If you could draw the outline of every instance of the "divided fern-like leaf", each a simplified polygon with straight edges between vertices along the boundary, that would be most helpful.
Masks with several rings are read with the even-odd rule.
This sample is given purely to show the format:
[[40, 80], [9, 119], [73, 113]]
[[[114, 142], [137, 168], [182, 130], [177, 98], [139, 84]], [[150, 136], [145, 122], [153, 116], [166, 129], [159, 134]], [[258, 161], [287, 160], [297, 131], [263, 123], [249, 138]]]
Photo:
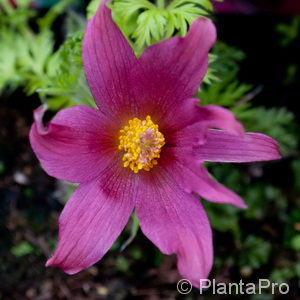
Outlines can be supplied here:
[[158, 1], [154, 4], [147, 0], [116, 0], [111, 3], [114, 18], [120, 28], [134, 47], [135, 52], [139, 55], [147, 46], [175, 35], [179, 35], [183, 36], [187, 33], [188, 27], [195, 19], [201, 16], [209, 16], [212, 10], [212, 3], [208, 0], [179, 0], [171, 1], [168, 5], [163, 1]]

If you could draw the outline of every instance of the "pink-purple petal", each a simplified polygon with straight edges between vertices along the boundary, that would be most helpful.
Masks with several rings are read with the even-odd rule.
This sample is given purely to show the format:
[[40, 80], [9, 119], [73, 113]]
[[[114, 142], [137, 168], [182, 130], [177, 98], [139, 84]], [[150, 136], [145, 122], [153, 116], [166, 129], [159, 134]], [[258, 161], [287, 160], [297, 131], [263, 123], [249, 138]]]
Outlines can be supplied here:
[[164, 254], [177, 254], [179, 273], [185, 278], [191, 281], [195, 286], [199, 286], [199, 279], [207, 277], [211, 269], [213, 257], [212, 240], [212, 235], [210, 225], [206, 214], [199, 200], [193, 195], [184, 192], [174, 181], [171, 174], [157, 165], [157, 170], [148, 173], [141, 177], [139, 183], [139, 192], [137, 196], [136, 209], [142, 231]]
[[199, 120], [202, 122], [206, 122], [208, 128], [222, 129], [223, 130], [233, 134], [239, 135], [243, 134], [244, 130], [242, 125], [229, 110], [217, 105], [208, 105], [204, 106], [200, 106], [199, 109]]
[[96, 177], [110, 162], [113, 155], [113, 151], [110, 134], [111, 134], [110, 122], [99, 110], [84, 106], [77, 106], [61, 110], [45, 127], [42, 120], [45, 109], [42, 107], [38, 108], [34, 113], [35, 122], [32, 126], [30, 133], [30, 141], [32, 148], [45, 171], [50, 175], [57, 178], [73, 182], [86, 182]]
[[[242, 208], [247, 208], [247, 206], [241, 197], [223, 185], [214, 180], [207, 170], [202, 166], [193, 165], [187, 167], [190, 171], [191, 177], [191, 181], [186, 180], [186, 186], [190, 185], [190, 189], [198, 194], [205, 199], [212, 202], [219, 203], [230, 204], [237, 207]], [[192, 172], [195, 176], [193, 178]]]
[[[184, 149], [180, 149], [180, 154], [181, 158], [179, 157], [172, 167], [172, 174], [175, 180], [181, 187], [185, 192], [190, 193], [195, 192], [206, 200], [217, 203], [231, 204], [232, 205], [241, 208], [246, 208], [247, 206], [241, 198], [235, 193], [221, 184], [214, 180], [202, 164], [192, 159], [189, 160], [189, 153], [184, 153]], [[179, 150], [175, 148], [168, 150], [171, 156], [171, 152], [175, 152]], [[173, 154], [174, 158], [177, 156]]]
[[229, 134], [223, 131], [217, 130], [208, 130], [205, 143], [203, 145], [199, 146], [194, 149], [195, 153], [200, 161], [225, 162], [247, 162], [264, 161], [280, 159], [279, 146], [275, 140], [266, 135], [258, 133], [246, 133], [240, 136]]
[[[244, 135], [244, 129], [240, 122], [236, 120], [235, 116], [228, 110], [219, 106], [214, 105], [200, 106], [197, 104], [200, 100], [196, 99], [185, 99], [182, 103], [180, 112], [175, 110], [173, 114], [169, 113], [162, 122], [163, 126], [162, 128], [164, 133], [166, 133], [170, 144], [176, 147], [187, 147], [191, 148], [196, 145], [201, 145], [205, 142], [207, 130], [210, 128], [217, 128], [226, 131], [235, 135]], [[170, 130], [172, 134], [168, 134]]]
[[136, 84], [135, 93], [144, 110], [149, 114], [163, 119], [176, 104], [180, 112], [180, 106], [183, 100], [193, 97], [197, 91], [202, 80], [207, 70], [208, 64], [208, 53], [216, 38], [216, 31], [214, 25], [209, 19], [199, 18], [192, 25], [186, 37], [177, 37], [166, 40], [151, 46], [146, 50], [139, 59], [139, 64], [133, 69], [132, 76], [133, 80]]
[[135, 195], [133, 185], [134, 181], [129, 177], [123, 176], [123, 169], [119, 169], [118, 166], [110, 166], [99, 179], [88, 183], [81, 184], [67, 203], [59, 219], [59, 240], [57, 248], [53, 256], [47, 261], [46, 266], [56, 266], [62, 268], [67, 274], [73, 274], [91, 266], [101, 259], [110, 248], [125, 226], [133, 210]]
[[134, 64], [136, 64], [136, 58], [129, 44], [121, 32], [112, 19], [110, 9], [105, 6], [106, 0], [101, 4], [95, 16], [89, 22], [85, 34], [83, 45], [83, 60], [86, 77], [90, 88], [96, 103], [104, 113], [118, 118], [129, 111], [135, 112], [137, 103], [133, 100], [132, 91], [133, 86], [129, 75]]

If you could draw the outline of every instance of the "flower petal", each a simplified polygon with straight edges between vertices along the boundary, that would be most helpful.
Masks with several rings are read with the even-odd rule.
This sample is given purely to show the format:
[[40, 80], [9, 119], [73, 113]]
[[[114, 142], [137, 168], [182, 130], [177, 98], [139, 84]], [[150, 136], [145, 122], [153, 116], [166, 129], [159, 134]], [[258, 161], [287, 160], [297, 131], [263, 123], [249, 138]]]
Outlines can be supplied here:
[[222, 107], [215, 105], [199, 106], [200, 100], [196, 98], [189, 98], [180, 102], [180, 105], [175, 105], [169, 109], [169, 110], [164, 116], [164, 117], [160, 122], [160, 128], [166, 128], [172, 131], [177, 131], [195, 123], [201, 122], [206, 128], [216, 128], [225, 130], [234, 134], [241, 134], [244, 132], [243, 127], [240, 122], [236, 120], [235, 116], [228, 110]]
[[175, 105], [180, 106], [182, 101], [186, 99], [194, 96], [207, 70], [208, 62], [208, 53], [216, 38], [216, 31], [214, 25], [209, 19], [199, 18], [192, 25], [186, 37], [177, 37], [166, 40], [149, 47], [142, 55], [139, 60], [139, 63], [132, 73], [133, 80], [136, 84], [135, 90], [140, 102], [149, 115], [158, 115], [163, 119], [168, 111]]
[[193, 191], [197, 193], [202, 197], [209, 201], [217, 203], [223, 203], [230, 204], [237, 207], [242, 208], [247, 208], [247, 206], [241, 198], [235, 193], [223, 185], [212, 179], [207, 170], [202, 166], [193, 167], [189, 166], [188, 168], [190, 172], [185, 172], [191, 174], [190, 180], [185, 179], [185, 187], [188, 187]]
[[110, 134], [112, 130], [109, 126], [110, 123], [104, 115], [99, 110], [84, 106], [77, 106], [61, 110], [45, 128], [42, 122], [43, 115], [45, 111], [44, 107], [38, 108], [34, 113], [35, 122], [32, 125], [30, 133], [30, 140], [32, 148], [42, 165], [45, 171], [50, 175], [57, 178], [73, 182], [86, 182], [96, 177], [107, 165], [111, 160], [113, 152]]
[[245, 132], [240, 122], [236, 120], [235, 116], [228, 110], [219, 106], [214, 105], [200, 106], [198, 105], [199, 99], [187, 99], [182, 102], [180, 111], [176, 111], [172, 113], [168, 113], [162, 123], [160, 123], [160, 127], [168, 138], [169, 143], [176, 147], [191, 147], [195, 145], [200, 145], [204, 143], [207, 131], [210, 128], [216, 128], [224, 130], [235, 135], [241, 135]]
[[244, 131], [242, 124], [238, 121], [237, 121], [235, 117], [229, 110], [217, 105], [209, 105], [205, 106], [200, 106], [199, 109], [199, 119], [207, 124], [207, 128], [216, 128], [224, 130], [230, 133], [239, 135], [243, 133]]
[[122, 167], [119, 171], [117, 167], [112, 166], [103, 173], [101, 179], [87, 183], [81, 184], [67, 203], [59, 219], [59, 242], [56, 250], [53, 256], [47, 261], [46, 266], [57, 266], [61, 268], [68, 274], [74, 274], [92, 265], [102, 258], [122, 231], [126, 224], [133, 210], [134, 196], [134, 180], [129, 176], [124, 176]]
[[85, 34], [83, 45], [83, 58], [84, 68], [88, 83], [96, 103], [103, 112], [108, 115], [119, 116], [125, 108], [134, 110], [135, 103], [131, 93], [132, 85], [129, 79], [129, 74], [133, 66], [137, 61], [132, 49], [121, 32], [112, 19], [110, 9], [105, 6], [106, 1], [101, 3], [96, 15], [89, 21]]
[[194, 151], [201, 161], [224, 162], [246, 162], [263, 161], [280, 159], [279, 148], [278, 143], [273, 139], [267, 135], [256, 133], [245, 133], [244, 135], [240, 136], [229, 134], [223, 131], [215, 130], [208, 130], [205, 143], [202, 145], [195, 148]]
[[[221, 184], [214, 180], [212, 178], [206, 169], [198, 162], [184, 158], [189, 156], [189, 153], [184, 153], [181, 148], [179, 154], [181, 157], [172, 166], [172, 175], [177, 183], [181, 186], [183, 190], [189, 193], [195, 192], [205, 199], [212, 202], [219, 203], [223, 203], [230, 204], [242, 208], [246, 208], [247, 206], [241, 198], [235, 193]], [[167, 150], [169, 156], [177, 157], [173, 154], [179, 149], [173, 148]]]
[[140, 221], [141, 228], [144, 234], [165, 254], [177, 254], [179, 273], [185, 278], [191, 281], [194, 285], [199, 287], [199, 279], [207, 277], [211, 269], [213, 257], [212, 242], [212, 235], [211, 230], [207, 216], [199, 200], [192, 195], [186, 193], [174, 182], [171, 174], [159, 166], [156, 166], [156, 170], [148, 173], [143, 176], [139, 182], [139, 193], [137, 197], [136, 208], [137, 215]]

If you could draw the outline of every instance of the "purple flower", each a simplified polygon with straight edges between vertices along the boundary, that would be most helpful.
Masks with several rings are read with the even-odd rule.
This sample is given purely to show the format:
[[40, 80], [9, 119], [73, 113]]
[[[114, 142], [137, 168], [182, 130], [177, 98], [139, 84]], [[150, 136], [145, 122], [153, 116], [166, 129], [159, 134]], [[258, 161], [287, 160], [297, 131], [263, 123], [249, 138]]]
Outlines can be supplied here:
[[242, 126], [228, 110], [214, 105], [202, 106], [197, 105], [198, 100], [193, 98], [208, 67], [208, 52], [216, 38], [215, 27], [209, 19], [201, 18], [193, 23], [185, 38], [175, 37], [149, 47], [138, 60], [128, 43], [112, 20], [110, 10], [102, 3], [96, 14], [88, 24], [83, 45], [83, 59], [86, 76], [98, 109], [82, 106], [77, 106], [60, 111], [46, 127], [42, 123], [44, 108], [37, 109], [34, 114], [35, 120], [30, 133], [31, 145], [46, 172], [59, 179], [80, 183], [77, 189], [65, 207], [59, 219], [59, 241], [55, 254], [47, 261], [47, 266], [58, 266], [71, 275], [96, 263], [108, 250], [122, 231], [135, 208], [143, 233], [165, 254], [177, 253], [179, 273], [198, 287], [200, 278], [207, 278], [213, 262], [212, 235], [208, 219], [197, 194], [212, 202], [231, 204], [242, 208], [247, 207], [240, 197], [211, 178], [203, 165], [204, 161], [221, 162], [246, 162], [279, 159], [278, 145], [271, 137], [256, 133], [244, 133]]

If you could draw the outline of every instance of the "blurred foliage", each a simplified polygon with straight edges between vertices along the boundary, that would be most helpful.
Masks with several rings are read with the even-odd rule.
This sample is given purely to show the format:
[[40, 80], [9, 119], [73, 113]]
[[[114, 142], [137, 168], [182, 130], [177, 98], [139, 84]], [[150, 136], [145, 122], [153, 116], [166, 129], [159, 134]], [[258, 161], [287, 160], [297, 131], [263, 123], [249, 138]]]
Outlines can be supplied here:
[[292, 43], [295, 40], [299, 38], [300, 28], [300, 18], [298, 15], [297, 17], [293, 17], [289, 23], [282, 23], [278, 24], [276, 29], [280, 36], [280, 44], [285, 47]]
[[288, 86], [289, 85], [290, 85], [296, 80], [297, 76], [298, 66], [295, 64], [291, 64], [287, 66], [287, 69], [284, 81], [284, 84]]
[[231, 107], [243, 98], [252, 89], [251, 85], [240, 83], [238, 80], [239, 63], [243, 60], [245, 56], [243, 52], [233, 47], [230, 47], [222, 42], [218, 41], [214, 46], [212, 55], [213, 59], [211, 62], [211, 69], [214, 75], [215, 82], [211, 84], [202, 85], [200, 90], [197, 96], [201, 99], [201, 105], [213, 104], [217, 104], [222, 106]]
[[4, 89], [11, 91], [15, 90], [18, 86], [24, 86], [27, 96], [37, 92], [42, 102], [46, 102], [50, 108], [56, 110], [76, 104], [95, 105], [86, 83], [82, 68], [81, 51], [81, 45], [85, 23], [76, 13], [69, 13], [66, 21], [69, 33], [64, 44], [56, 51], [54, 47], [55, 41], [51, 27], [56, 18], [65, 13], [66, 9], [73, 3], [73, 0], [63, 0], [59, 2], [48, 11], [43, 17], [33, 19], [38, 29], [37, 32], [33, 30], [31, 22], [33, 16], [36, 16], [37, 12], [29, 7], [28, 0], [26, 6], [24, 1], [19, 0], [17, 8], [13, 8], [8, 5], [6, 0], [1, 0], [5, 5], [3, 10], [0, 10], [0, 46], [0, 91]]
[[[286, 48], [291, 45], [296, 43], [299, 39], [300, 27], [300, 17], [298, 16], [297, 16], [290, 19], [290, 22], [283, 23], [279, 23], [276, 28], [279, 35], [279, 41], [280, 45], [284, 48]], [[284, 83], [287, 87], [288, 86], [292, 85], [297, 79], [298, 78], [297, 74], [299, 70], [299, 66], [297, 63], [297, 59], [296, 61], [289, 63], [286, 67], [286, 73], [284, 79]]]
[[288, 267], [278, 269], [274, 269], [271, 273], [270, 276], [270, 280], [273, 282], [281, 283], [288, 282], [292, 279], [296, 277], [298, 278], [298, 282], [297, 286], [300, 287], [300, 262], [298, 261], [297, 263], [293, 265], [288, 268]]
[[267, 263], [270, 254], [271, 248], [271, 243], [259, 237], [253, 235], [249, 235], [245, 240], [241, 249], [239, 259], [239, 263], [241, 267], [246, 266], [251, 266], [251, 268], [256, 269], [260, 268], [263, 264]]
[[11, 249], [11, 253], [16, 256], [19, 257], [32, 253], [34, 249], [31, 244], [26, 241], [22, 241], [21, 243], [15, 246]]
[[39, 94], [47, 103], [52, 109], [56, 110], [77, 104], [92, 106], [96, 106], [87, 85], [82, 67], [81, 48], [81, 44], [83, 36], [83, 32], [80, 31], [68, 36], [67, 40], [53, 56], [52, 70], [50, 70], [48, 84], [36, 89]]
[[[57, 17], [64, 12], [67, 7], [72, 3], [72, 0], [66, 0], [60, 1], [57, 5], [52, 7], [43, 17], [37, 19], [37, 12], [29, 7], [30, 1], [25, 1], [21, 0], [17, 1], [17, 8], [13, 8], [8, 4], [6, 0], [0, 0], [0, 3], [3, 8], [0, 12], [0, 45], [0, 92], [4, 87], [12, 90], [20, 86], [24, 86], [25, 90], [28, 95], [32, 94], [40, 88], [47, 86], [57, 64], [57, 56], [54, 52], [54, 37], [51, 28], [52, 24]], [[34, 31], [30, 22], [35, 16], [35, 24], [38, 29]]]

